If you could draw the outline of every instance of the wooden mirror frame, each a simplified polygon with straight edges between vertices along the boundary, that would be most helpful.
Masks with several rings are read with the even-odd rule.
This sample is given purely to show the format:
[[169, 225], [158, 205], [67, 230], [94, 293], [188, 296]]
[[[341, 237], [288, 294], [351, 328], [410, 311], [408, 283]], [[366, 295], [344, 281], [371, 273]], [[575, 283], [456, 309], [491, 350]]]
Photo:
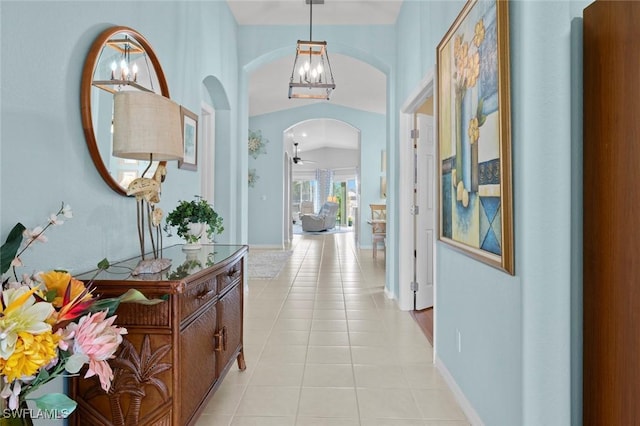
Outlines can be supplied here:
[[[107, 41], [117, 34], [122, 34], [130, 36], [142, 46], [151, 63], [159, 84], [160, 94], [168, 98], [170, 97], [167, 81], [157, 56], [148, 41], [137, 31], [125, 26], [115, 26], [107, 29], [98, 36], [92, 45], [88, 54], [83, 68], [80, 93], [81, 97], [81, 116], [83, 129], [88, 149], [93, 162], [100, 175], [110, 188], [120, 195], [127, 196], [126, 191], [111, 175], [100, 153], [93, 125], [91, 103], [92, 88], [94, 79], [94, 73], [102, 52], [106, 45]], [[160, 165], [166, 165], [166, 161], [161, 161]]]

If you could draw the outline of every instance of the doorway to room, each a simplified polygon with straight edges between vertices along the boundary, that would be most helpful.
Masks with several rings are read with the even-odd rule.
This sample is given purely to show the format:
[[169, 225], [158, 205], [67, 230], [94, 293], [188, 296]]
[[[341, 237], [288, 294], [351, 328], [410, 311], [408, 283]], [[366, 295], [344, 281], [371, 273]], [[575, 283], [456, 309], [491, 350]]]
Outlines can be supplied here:
[[405, 211], [401, 211], [399, 247], [400, 255], [400, 279], [399, 300], [401, 308], [412, 312], [425, 321], [419, 321], [430, 340], [434, 341], [434, 331], [435, 319], [434, 310], [436, 286], [435, 277], [436, 262], [435, 245], [437, 238], [437, 175], [436, 144], [434, 118], [434, 86], [432, 71], [425, 78], [414, 94], [410, 96], [401, 110], [400, 119], [400, 147], [399, 151], [401, 176], [400, 177], [400, 205], [410, 206]]
[[288, 206], [285, 210], [286, 219], [291, 225], [294, 234], [303, 232], [300, 219], [301, 215], [318, 213], [324, 204], [329, 201], [337, 203], [338, 207], [335, 227], [331, 232], [348, 232], [357, 230], [359, 222], [359, 198], [360, 131], [347, 123], [333, 119], [310, 119], [295, 124], [283, 132], [283, 144], [288, 155], [288, 164], [284, 168], [290, 167], [290, 176], [284, 186], [289, 188], [287, 199]]

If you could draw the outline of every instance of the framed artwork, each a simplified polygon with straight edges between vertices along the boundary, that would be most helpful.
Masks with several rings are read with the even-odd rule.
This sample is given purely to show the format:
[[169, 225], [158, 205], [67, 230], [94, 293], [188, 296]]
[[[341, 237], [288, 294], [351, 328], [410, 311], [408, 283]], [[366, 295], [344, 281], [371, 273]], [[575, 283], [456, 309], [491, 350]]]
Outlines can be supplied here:
[[183, 144], [184, 154], [183, 160], [178, 161], [178, 167], [182, 169], [193, 170], [197, 170], [197, 155], [198, 133], [198, 116], [181, 105], [180, 109], [181, 109], [183, 132]]
[[438, 83], [437, 100], [439, 149], [440, 207], [439, 239], [473, 258], [514, 275], [510, 107], [508, 2], [503, 0], [482, 1], [469, 0], [437, 47], [437, 75]]

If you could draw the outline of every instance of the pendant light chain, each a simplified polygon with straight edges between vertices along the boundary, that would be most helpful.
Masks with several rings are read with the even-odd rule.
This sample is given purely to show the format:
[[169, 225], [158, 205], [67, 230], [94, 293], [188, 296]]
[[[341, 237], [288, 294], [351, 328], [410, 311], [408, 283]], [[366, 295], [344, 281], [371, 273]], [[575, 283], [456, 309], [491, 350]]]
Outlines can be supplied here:
[[309, 41], [311, 41], [313, 40], [312, 35], [312, 12], [313, 0], [309, 0], [310, 2], [310, 32]]

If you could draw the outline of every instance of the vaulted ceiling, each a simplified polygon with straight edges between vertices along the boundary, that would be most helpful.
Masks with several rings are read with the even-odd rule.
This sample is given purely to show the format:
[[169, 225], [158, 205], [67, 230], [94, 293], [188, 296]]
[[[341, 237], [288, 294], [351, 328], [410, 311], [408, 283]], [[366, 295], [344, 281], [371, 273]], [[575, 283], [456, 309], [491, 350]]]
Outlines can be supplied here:
[[[296, 38], [292, 37], [292, 54], [265, 65], [251, 75], [249, 82], [249, 116], [258, 115], [306, 105], [316, 102], [328, 102], [350, 108], [382, 114], [386, 114], [386, 76], [380, 71], [370, 65], [351, 57], [331, 52], [331, 46], [328, 45], [329, 58], [337, 86], [329, 101], [321, 101], [294, 99], [288, 99], [287, 91], [294, 60]], [[313, 25], [394, 25], [403, 1], [400, 0], [372, 0], [366, 1], [344, 0], [326, 0], [325, 4], [313, 4]], [[309, 5], [303, 0], [278, 1], [274, 0], [226, 0], [239, 25], [309, 25]], [[358, 149], [358, 139], [353, 137], [353, 127], [342, 125], [337, 121], [321, 119], [309, 121], [296, 126], [295, 133], [308, 135], [300, 143], [307, 151], [324, 147]]]

